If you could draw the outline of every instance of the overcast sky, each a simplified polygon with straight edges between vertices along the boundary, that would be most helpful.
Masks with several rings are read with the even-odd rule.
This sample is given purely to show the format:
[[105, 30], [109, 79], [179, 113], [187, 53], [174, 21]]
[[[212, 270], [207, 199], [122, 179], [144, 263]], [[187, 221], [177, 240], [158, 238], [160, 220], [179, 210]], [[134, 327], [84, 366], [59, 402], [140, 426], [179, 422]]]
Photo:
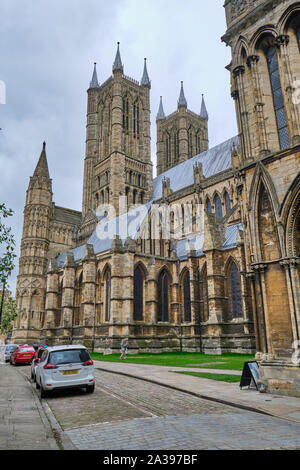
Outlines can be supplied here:
[[[58, 205], [81, 211], [83, 168], [85, 150], [86, 92], [92, 75], [93, 63], [97, 61], [98, 77], [101, 84], [111, 75], [118, 40], [125, 74], [137, 80], [141, 79], [143, 68], [143, 58], [147, 57], [148, 70], [151, 81], [152, 160], [156, 168], [156, 138], [155, 119], [159, 104], [159, 97], [162, 96], [166, 115], [176, 110], [182, 79], [189, 109], [200, 113], [201, 94], [204, 93], [209, 116], [209, 143], [211, 147], [237, 134], [234, 104], [230, 96], [230, 76], [225, 67], [231, 60], [230, 51], [220, 39], [226, 30], [224, 0], [76, 0], [53, 0], [49, 1], [23, 0], [0, 0], [0, 79], [6, 83], [6, 104], [0, 104], [0, 172], [0, 200], [15, 211], [15, 215], [9, 221], [15, 233], [18, 255], [23, 221], [23, 212], [26, 190], [41, 151], [43, 139], [47, 144], [47, 155], [50, 174], [53, 181], [54, 202]], [[17, 267], [9, 283], [14, 292]]]

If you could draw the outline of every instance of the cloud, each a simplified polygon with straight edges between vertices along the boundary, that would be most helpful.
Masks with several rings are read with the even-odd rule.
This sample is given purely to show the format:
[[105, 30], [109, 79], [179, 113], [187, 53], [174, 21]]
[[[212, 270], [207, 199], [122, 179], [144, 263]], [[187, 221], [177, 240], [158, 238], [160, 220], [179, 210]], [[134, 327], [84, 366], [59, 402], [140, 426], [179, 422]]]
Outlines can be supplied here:
[[[152, 158], [155, 166], [156, 139], [155, 119], [159, 104], [159, 96], [163, 95], [165, 113], [176, 111], [181, 79], [183, 81], [189, 108], [195, 112], [200, 112], [201, 94], [204, 93], [209, 114], [209, 129], [210, 147], [236, 134], [236, 122], [233, 102], [230, 97], [229, 72], [224, 68], [230, 61], [230, 50], [219, 40], [226, 28], [223, 0], [215, 0], [211, 2], [172, 0], [115, 0], [111, 2], [104, 0], [71, 0], [44, 2], [13, 0], [2, 0], [0, 6], [0, 53], [2, 65], [0, 79], [6, 83], [6, 105], [0, 104], [0, 166], [1, 175], [0, 199], [16, 212], [11, 222], [19, 248], [23, 219], [23, 211], [27, 186], [40, 154], [43, 140], [47, 141], [47, 154], [50, 173], [53, 183], [54, 201], [58, 205], [80, 210], [81, 206], [86, 117], [86, 90], [92, 75], [93, 61], [97, 62], [99, 81], [103, 82], [111, 75], [117, 40], [121, 42], [121, 54], [125, 74], [140, 81], [142, 74], [144, 57], [148, 58], [148, 70], [151, 81]], [[14, 291], [16, 268], [10, 283]]]

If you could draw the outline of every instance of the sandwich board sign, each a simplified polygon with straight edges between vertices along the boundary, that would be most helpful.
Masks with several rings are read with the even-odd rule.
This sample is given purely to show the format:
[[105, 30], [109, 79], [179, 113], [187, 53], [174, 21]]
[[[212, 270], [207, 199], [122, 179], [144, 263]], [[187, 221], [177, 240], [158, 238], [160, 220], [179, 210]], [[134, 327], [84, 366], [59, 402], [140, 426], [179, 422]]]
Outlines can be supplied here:
[[257, 390], [259, 390], [258, 379], [259, 381], [259, 370], [258, 363], [255, 361], [248, 361], [250, 362], [245, 362], [244, 365], [243, 371], [240, 383], [240, 389], [242, 389], [242, 387], [248, 386], [249, 389], [250, 387], [252, 382], [253, 382]]

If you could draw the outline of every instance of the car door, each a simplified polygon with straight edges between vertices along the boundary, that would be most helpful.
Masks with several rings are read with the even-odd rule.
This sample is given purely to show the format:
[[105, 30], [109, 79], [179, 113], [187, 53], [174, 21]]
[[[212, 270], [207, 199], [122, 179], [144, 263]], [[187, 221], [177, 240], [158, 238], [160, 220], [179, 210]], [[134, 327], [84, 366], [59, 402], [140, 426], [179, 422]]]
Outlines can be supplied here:
[[46, 364], [48, 355], [48, 351], [46, 349], [42, 354], [40, 362], [38, 362], [36, 372], [36, 379], [39, 385], [40, 385], [41, 381], [41, 378], [43, 367]]

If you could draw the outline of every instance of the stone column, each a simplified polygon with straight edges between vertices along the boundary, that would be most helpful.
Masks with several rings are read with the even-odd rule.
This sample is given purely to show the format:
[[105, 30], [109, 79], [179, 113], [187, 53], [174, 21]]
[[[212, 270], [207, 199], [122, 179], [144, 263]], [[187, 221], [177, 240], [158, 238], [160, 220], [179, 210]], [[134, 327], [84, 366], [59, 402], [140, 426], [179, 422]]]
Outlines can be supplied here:
[[251, 71], [252, 80], [253, 84], [255, 105], [254, 108], [256, 115], [256, 120], [258, 131], [259, 143], [261, 156], [262, 155], [269, 153], [268, 146], [266, 130], [264, 112], [264, 104], [262, 98], [262, 94], [260, 84], [258, 71], [257, 64], [259, 60], [259, 56], [257, 55], [248, 56], [247, 63]]
[[300, 307], [299, 302], [300, 298], [299, 291], [299, 281], [297, 269], [297, 265], [300, 261], [296, 259], [286, 259], [288, 260], [281, 261], [280, 265], [284, 267], [285, 271], [287, 284], [289, 303], [291, 315], [291, 320], [293, 336], [293, 341], [298, 341], [300, 338]]
[[52, 332], [51, 330], [55, 327], [55, 317], [57, 312], [58, 302], [58, 286], [59, 276], [58, 276], [56, 260], [52, 259], [49, 264], [47, 275], [46, 300], [45, 312], [46, 314], [46, 327], [48, 331], [46, 336], [51, 336]]
[[74, 254], [71, 252], [67, 252], [66, 258], [63, 269], [64, 269], [63, 281], [62, 296], [62, 311], [63, 319], [62, 317], [63, 334], [66, 338], [72, 336], [72, 332], [74, 319], [74, 302], [75, 280], [75, 269]]
[[148, 277], [146, 287], [146, 322], [155, 325], [157, 321], [157, 291], [156, 272], [155, 259], [150, 257], [148, 264]]
[[249, 127], [249, 119], [245, 95], [243, 76], [245, 72], [245, 66], [237, 66], [233, 71], [233, 75], [235, 79], [238, 93], [239, 104], [240, 108], [241, 121], [242, 131], [244, 143], [244, 154], [246, 159], [252, 156], [252, 150], [250, 134]]
[[91, 338], [93, 334], [93, 329], [95, 316], [96, 300], [96, 258], [94, 252], [93, 245], [86, 244], [86, 247], [84, 256], [82, 261], [83, 265], [82, 293], [83, 315], [83, 326], [85, 327], [84, 334], [85, 338]]

